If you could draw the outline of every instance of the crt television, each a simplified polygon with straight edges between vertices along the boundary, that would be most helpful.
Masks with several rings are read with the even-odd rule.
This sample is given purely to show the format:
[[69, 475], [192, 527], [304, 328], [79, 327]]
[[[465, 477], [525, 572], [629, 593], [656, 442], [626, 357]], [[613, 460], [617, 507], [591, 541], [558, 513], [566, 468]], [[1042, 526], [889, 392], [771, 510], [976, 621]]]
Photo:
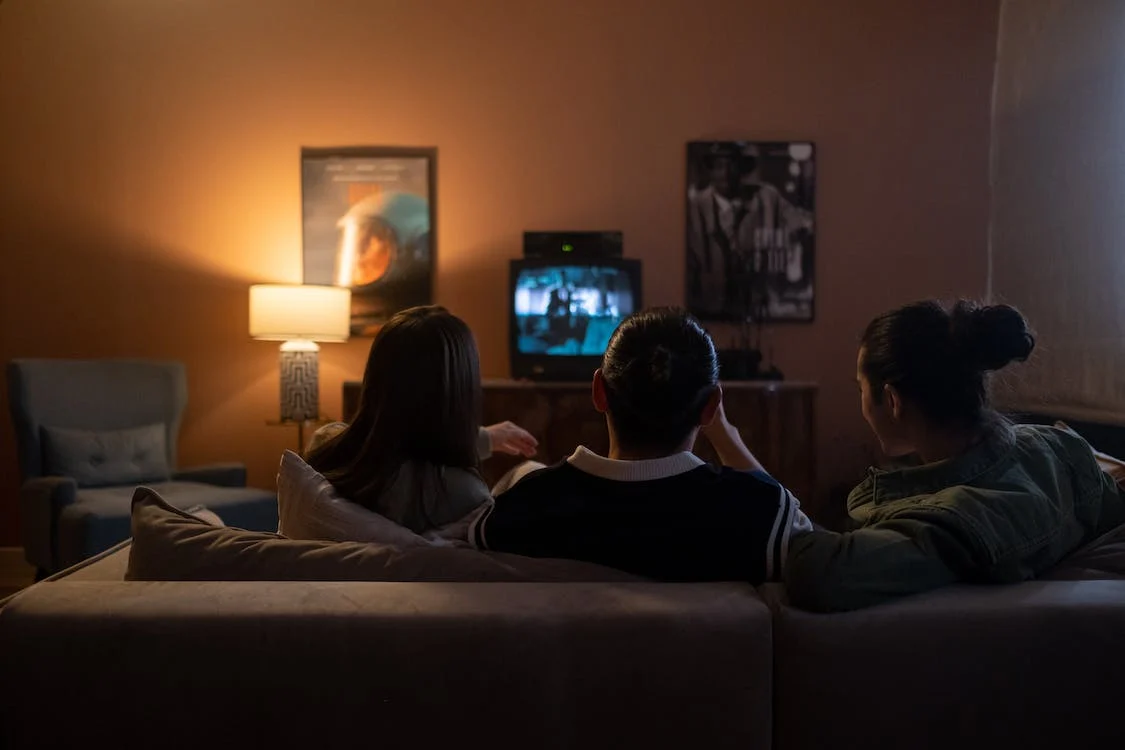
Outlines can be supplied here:
[[557, 258], [512, 259], [510, 267], [510, 353], [513, 378], [569, 381], [589, 379], [598, 367], [612, 333], [625, 317], [641, 308], [641, 261], [616, 258]]

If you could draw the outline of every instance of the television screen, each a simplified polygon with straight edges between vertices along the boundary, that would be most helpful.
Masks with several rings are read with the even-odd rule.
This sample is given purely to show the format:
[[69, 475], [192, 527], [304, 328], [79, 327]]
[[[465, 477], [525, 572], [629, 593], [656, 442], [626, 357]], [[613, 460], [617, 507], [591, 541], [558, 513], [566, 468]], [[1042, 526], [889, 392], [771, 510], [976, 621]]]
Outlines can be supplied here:
[[517, 349], [520, 354], [557, 356], [601, 356], [618, 324], [634, 310], [634, 292], [630, 275], [625, 269], [612, 266], [558, 264], [519, 269], [515, 282], [513, 304], [517, 329]]

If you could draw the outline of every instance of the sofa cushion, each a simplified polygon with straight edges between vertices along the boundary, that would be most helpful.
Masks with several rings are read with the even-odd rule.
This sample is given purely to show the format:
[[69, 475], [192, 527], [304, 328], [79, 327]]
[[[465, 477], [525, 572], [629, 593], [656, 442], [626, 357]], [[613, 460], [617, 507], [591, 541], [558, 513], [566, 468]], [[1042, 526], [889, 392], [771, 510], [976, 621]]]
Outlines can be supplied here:
[[1121, 697], [1125, 692], [1125, 670], [1114, 667], [1125, 655], [1120, 634], [1125, 630], [1125, 581], [1030, 582], [1007, 586], [955, 586], [846, 614], [811, 614], [777, 603], [774, 629], [776, 733], [773, 747], [892, 749], [1125, 747], [1125, 725], [1120, 716]]
[[293, 539], [332, 541], [338, 542], [349, 541], [376, 543], [403, 548], [430, 545], [429, 541], [381, 515], [339, 496], [332, 483], [292, 451], [284, 451], [277, 478], [278, 491], [279, 533]]
[[213, 747], [286, 749], [323, 747], [436, 748], [485, 747], [489, 750], [642, 749], [770, 750], [772, 673], [770, 613], [748, 584], [583, 583], [155, 582], [59, 582], [30, 589], [0, 615], [0, 746], [7, 748], [105, 748], [109, 750], [184, 750]]
[[351, 542], [331, 542], [288, 539], [278, 534], [212, 526], [166, 503], [153, 489], [142, 487], [135, 491], [132, 507], [133, 540], [126, 579], [131, 580], [196, 580], [445, 581], [638, 581], [637, 577], [615, 570], [583, 562], [527, 558], [499, 553], [483, 553], [468, 549], [429, 546], [400, 549], [391, 546]]
[[170, 478], [171, 470], [168, 461], [166, 425], [161, 423], [125, 429], [97, 431], [45, 426], [41, 428], [44, 457], [44, 470], [47, 475], [72, 477], [79, 487], [97, 487], [165, 481]]
[[1040, 578], [1049, 580], [1114, 580], [1125, 579], [1125, 524], [1100, 536], [1067, 557], [1054, 568]]

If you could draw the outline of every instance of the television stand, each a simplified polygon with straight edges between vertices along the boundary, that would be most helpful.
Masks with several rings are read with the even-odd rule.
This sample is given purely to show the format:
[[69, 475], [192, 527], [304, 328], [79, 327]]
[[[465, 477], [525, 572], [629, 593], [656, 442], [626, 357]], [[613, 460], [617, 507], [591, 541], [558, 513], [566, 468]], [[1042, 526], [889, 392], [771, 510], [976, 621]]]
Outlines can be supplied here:
[[[816, 383], [794, 381], [723, 381], [724, 408], [730, 422], [739, 429], [746, 443], [767, 469], [801, 500], [807, 511], [815, 512], [816, 422]], [[505, 379], [484, 379], [483, 384], [483, 424], [491, 424], [509, 420], [527, 429], [539, 440], [538, 460], [551, 464], [566, 458], [579, 444], [604, 455], [608, 450], [608, 437], [604, 417], [592, 406], [590, 382], [529, 381]], [[490, 485], [522, 459], [497, 454], [482, 465], [482, 473]], [[350, 420], [358, 400], [360, 382], [344, 382], [344, 419]], [[693, 450], [706, 461], [718, 460], [709, 443], [701, 438]]]

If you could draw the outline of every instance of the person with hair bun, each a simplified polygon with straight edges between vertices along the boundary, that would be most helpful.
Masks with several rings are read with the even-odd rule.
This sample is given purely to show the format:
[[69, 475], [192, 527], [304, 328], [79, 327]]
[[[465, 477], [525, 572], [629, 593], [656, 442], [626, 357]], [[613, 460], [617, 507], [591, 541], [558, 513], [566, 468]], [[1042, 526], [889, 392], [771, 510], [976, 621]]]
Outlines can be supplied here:
[[1115, 482], [1099, 468], [1091, 448], [1082, 438], [1054, 427], [1012, 424], [991, 408], [988, 396], [988, 374], [1031, 356], [1036, 339], [1020, 312], [1008, 305], [980, 306], [963, 300], [948, 308], [932, 300], [910, 304], [874, 318], [863, 334], [856, 367], [862, 413], [888, 457], [916, 459], [907, 467], [886, 471], [874, 470], [848, 497], [848, 513], [859, 529], [842, 534], [818, 530], [793, 541], [785, 576], [791, 602], [820, 612], [854, 609], [958, 582], [1000, 583], [1017, 582], [1039, 576], [1084, 543], [1125, 522], [1125, 510]]
[[[757, 583], [780, 578], [792, 539], [813, 529], [794, 496], [766, 473], [724, 414], [714, 343], [695, 319], [680, 309], [657, 307], [631, 315], [614, 331], [592, 383], [593, 404], [606, 415], [610, 454], [604, 457], [580, 446], [564, 462], [529, 473], [495, 498], [495, 503], [471, 524], [469, 539], [478, 548], [541, 557], [569, 558], [597, 563], [658, 580], [677, 581], [736, 580]], [[700, 432], [711, 442], [724, 466], [709, 465], [690, 452]]]

